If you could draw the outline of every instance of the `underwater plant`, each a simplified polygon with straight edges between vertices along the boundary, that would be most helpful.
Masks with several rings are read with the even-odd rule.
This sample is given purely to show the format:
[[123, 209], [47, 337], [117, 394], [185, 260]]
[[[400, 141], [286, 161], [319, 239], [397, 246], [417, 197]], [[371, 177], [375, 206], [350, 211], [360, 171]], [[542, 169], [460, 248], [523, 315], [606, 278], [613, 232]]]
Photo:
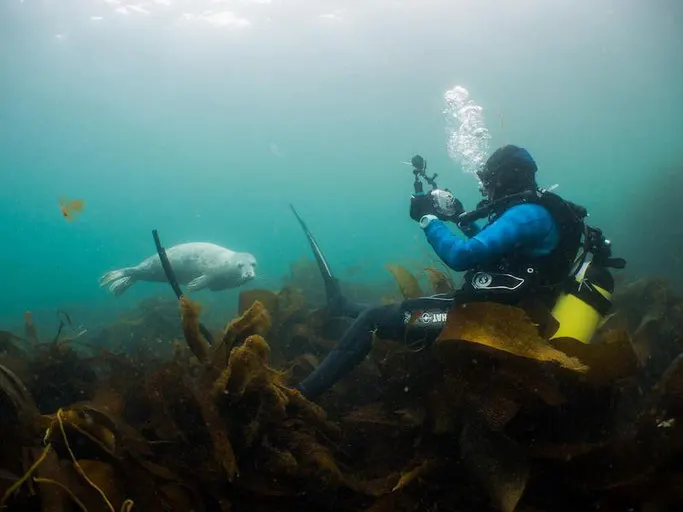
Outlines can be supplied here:
[[[434, 346], [406, 345], [400, 340], [374, 338], [371, 356], [344, 381], [313, 404], [292, 387], [333, 346], [337, 334], [324, 308], [313, 308], [292, 281], [279, 291], [247, 290], [240, 295], [238, 315], [207, 340], [200, 328], [201, 306], [181, 294], [177, 303], [179, 339], [168, 339], [158, 353], [137, 351], [134, 341], [120, 345], [116, 354], [92, 337], [83, 343], [67, 314], [60, 314], [59, 334], [50, 341], [42, 341], [31, 315], [26, 315], [24, 338], [5, 332], [0, 339], [0, 427], [4, 441], [0, 449], [0, 505], [11, 511], [28, 509], [105, 511], [156, 510], [323, 510], [347, 511], [490, 510], [494, 511], [620, 509], [670, 510], [682, 505], [683, 403], [682, 302], [659, 281], [642, 281], [623, 286], [614, 299], [614, 312], [602, 325], [591, 345], [564, 338], [549, 340], [535, 310], [480, 302], [454, 308]], [[417, 278], [404, 267], [391, 267], [402, 295], [414, 293]], [[136, 332], [159, 309], [144, 303], [139, 322], [118, 323], [117, 333]], [[450, 278], [432, 269], [426, 272], [431, 291], [443, 290]], [[656, 349], [662, 344], [679, 347], [675, 355]], [[100, 333], [109, 342], [111, 330]]]

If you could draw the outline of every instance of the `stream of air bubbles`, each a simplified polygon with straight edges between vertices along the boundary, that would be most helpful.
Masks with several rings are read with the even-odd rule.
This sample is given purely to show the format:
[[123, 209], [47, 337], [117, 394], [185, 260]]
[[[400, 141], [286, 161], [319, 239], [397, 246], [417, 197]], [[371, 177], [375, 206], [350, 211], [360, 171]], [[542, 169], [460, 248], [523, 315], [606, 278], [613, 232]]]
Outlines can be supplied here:
[[463, 86], [457, 86], [445, 92], [444, 96], [446, 107], [443, 112], [446, 120], [447, 149], [449, 157], [461, 166], [462, 170], [475, 176], [475, 172], [482, 167], [489, 155], [491, 137], [484, 121], [483, 108], [472, 101], [469, 97], [469, 93]]

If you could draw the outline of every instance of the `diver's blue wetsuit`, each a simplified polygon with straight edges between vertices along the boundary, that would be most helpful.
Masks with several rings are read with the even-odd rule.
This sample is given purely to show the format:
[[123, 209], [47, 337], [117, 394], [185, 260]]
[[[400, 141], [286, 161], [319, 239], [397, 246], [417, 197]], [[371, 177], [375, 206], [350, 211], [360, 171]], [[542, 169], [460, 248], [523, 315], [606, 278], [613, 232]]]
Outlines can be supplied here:
[[[527, 254], [531, 262], [536, 257], [545, 256], [555, 249], [559, 242], [559, 228], [546, 208], [535, 203], [525, 203], [511, 207], [481, 231], [476, 225], [469, 225], [465, 231], [471, 238], [464, 240], [453, 234], [443, 222], [433, 217], [424, 229], [427, 239], [441, 259], [451, 268], [457, 271], [464, 271], [514, 253], [516, 256]], [[328, 389], [340, 378], [363, 360], [371, 350], [373, 330], [380, 338], [402, 340], [406, 332], [406, 318], [411, 317], [407, 313], [424, 310], [446, 313], [452, 308], [454, 302], [462, 299], [457, 295], [440, 295], [406, 300], [400, 304], [372, 307], [365, 307], [347, 302], [339, 292], [336, 297], [329, 297], [330, 306], [340, 315], [356, 317], [355, 322], [316, 370], [297, 386], [305, 396], [312, 399]], [[423, 339], [428, 342], [434, 340], [443, 326], [443, 321], [432, 325], [423, 325]], [[313, 242], [315, 252], [318, 247]]]
[[506, 211], [497, 219], [483, 230], [471, 230], [467, 233], [472, 237], [468, 240], [463, 240], [454, 235], [443, 222], [435, 218], [428, 224], [424, 231], [429, 242], [439, 257], [453, 270], [464, 271], [476, 266], [501, 257], [514, 251], [521, 251], [535, 257], [547, 255], [556, 247], [559, 241], [559, 231], [549, 212], [539, 204], [527, 203], [514, 206]]

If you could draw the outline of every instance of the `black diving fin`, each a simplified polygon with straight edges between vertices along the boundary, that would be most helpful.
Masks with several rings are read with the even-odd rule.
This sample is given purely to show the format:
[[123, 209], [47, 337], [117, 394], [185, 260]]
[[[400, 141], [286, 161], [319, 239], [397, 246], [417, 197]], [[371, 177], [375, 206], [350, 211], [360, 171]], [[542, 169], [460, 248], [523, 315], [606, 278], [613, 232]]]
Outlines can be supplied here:
[[342, 297], [341, 290], [338, 280], [334, 276], [326, 259], [314, 237], [303, 220], [299, 215], [291, 203], [290, 208], [296, 217], [304, 232], [307, 238], [312, 250], [323, 279], [325, 288], [327, 301], [328, 305], [334, 304]]
[[[161, 262], [164, 272], [169, 283], [178, 299], [179, 301], [183, 296], [183, 294], [169, 260], [165, 249], [161, 243], [157, 230], [155, 228], [152, 232], [157, 252]], [[213, 345], [213, 338], [209, 330], [200, 321], [198, 325], [200, 331], [205, 338], [209, 345]]]

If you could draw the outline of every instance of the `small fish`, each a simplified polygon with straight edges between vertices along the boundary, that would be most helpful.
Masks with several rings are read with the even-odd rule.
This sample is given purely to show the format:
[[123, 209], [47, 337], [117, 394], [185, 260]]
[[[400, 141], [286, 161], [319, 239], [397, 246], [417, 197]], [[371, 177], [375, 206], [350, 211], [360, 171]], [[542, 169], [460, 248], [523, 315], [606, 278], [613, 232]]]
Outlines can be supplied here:
[[66, 220], [70, 222], [74, 220], [82, 211], [86, 203], [83, 200], [79, 199], [68, 200], [62, 197], [59, 201], [60, 210], [63, 216]]

